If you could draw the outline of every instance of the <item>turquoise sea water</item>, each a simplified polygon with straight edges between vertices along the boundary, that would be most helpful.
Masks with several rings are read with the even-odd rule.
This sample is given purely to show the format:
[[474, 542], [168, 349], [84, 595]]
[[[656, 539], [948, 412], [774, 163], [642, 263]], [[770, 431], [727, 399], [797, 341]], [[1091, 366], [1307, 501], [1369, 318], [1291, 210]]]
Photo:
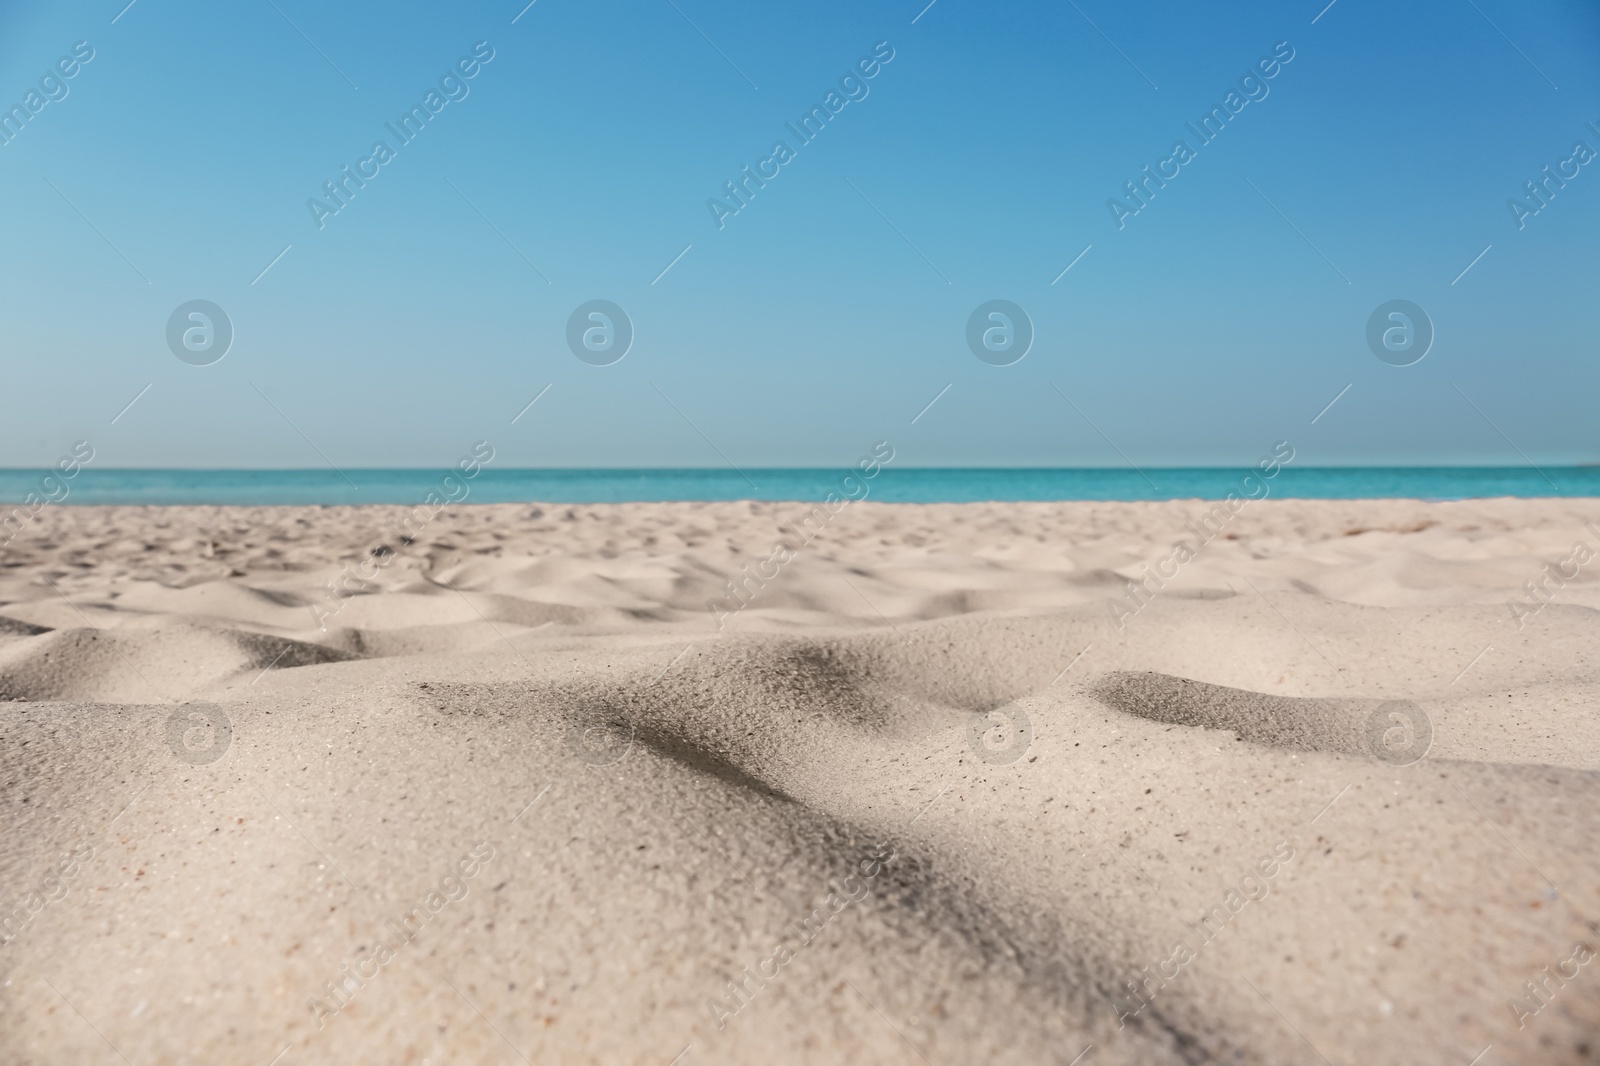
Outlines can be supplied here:
[[[0, 501], [15, 505], [32, 493], [68, 504], [417, 504], [437, 490], [448, 471], [442, 469], [156, 470], [87, 468], [63, 485], [37, 470], [0, 470]], [[887, 502], [959, 502], [989, 500], [1154, 500], [1180, 498], [1221, 499], [1231, 492], [1259, 495], [1259, 487], [1240, 488], [1248, 468], [1046, 469], [900, 468], [889, 466], [868, 483], [870, 498]], [[850, 469], [686, 469], [520, 470], [487, 468], [467, 484], [467, 503], [543, 501], [565, 503], [677, 500], [820, 500], [840, 488]], [[1268, 483], [1271, 497], [1344, 499], [1386, 497], [1445, 499], [1492, 497], [1600, 496], [1600, 467], [1289, 468]], [[459, 497], [460, 489], [451, 481], [449, 493]]]

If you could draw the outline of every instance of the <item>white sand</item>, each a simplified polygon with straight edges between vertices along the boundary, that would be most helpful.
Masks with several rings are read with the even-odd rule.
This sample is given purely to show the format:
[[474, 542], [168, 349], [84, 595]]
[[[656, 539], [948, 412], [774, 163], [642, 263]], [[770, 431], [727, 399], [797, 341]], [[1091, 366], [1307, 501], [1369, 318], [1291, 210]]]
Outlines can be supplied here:
[[[400, 508], [50, 508], [0, 553], [0, 710], [4, 720], [0, 1061], [38, 1063], [547, 1063], [1018, 1062], [1102, 1063], [1461, 1063], [1584, 1063], [1600, 1054], [1600, 724], [1594, 686], [1600, 558], [1578, 567], [1521, 626], [1506, 602], [1581, 543], [1600, 551], [1600, 506], [1582, 501], [1252, 502], [1140, 609], [1111, 624], [1126, 579], [1168, 557], [1204, 504], [849, 505], [807, 546], [786, 529], [808, 509], [795, 504], [460, 507], [444, 512], [409, 546], [389, 532]], [[800, 549], [720, 631], [708, 605], [746, 565], [758, 570], [781, 539]], [[382, 543], [397, 551], [347, 603], [321, 590]], [[1432, 743], [1424, 759], [1407, 759], [1407, 713]], [[1001, 726], [1022, 710], [1032, 741]]]

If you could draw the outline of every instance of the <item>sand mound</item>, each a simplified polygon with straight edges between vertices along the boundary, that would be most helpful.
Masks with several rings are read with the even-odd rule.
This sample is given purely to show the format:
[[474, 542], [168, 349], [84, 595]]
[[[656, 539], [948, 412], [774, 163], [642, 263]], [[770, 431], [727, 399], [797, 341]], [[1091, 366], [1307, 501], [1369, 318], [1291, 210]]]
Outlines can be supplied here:
[[29, 638], [0, 643], [0, 693], [7, 699], [153, 702], [189, 698], [236, 681], [252, 679], [269, 668], [286, 669], [350, 659], [352, 655], [332, 647], [241, 630], [219, 629], [177, 622], [154, 625], [146, 624], [115, 629], [82, 627], [45, 631]]
[[1125, 585], [1182, 534], [1184, 505], [852, 506], [794, 560], [718, 615], [709, 607], [786, 533], [789, 510], [766, 504], [471, 508], [447, 513], [317, 625], [326, 584], [386, 543], [382, 509], [52, 509], [0, 576], [0, 716], [0, 802], [13, 828], [0, 865], [0, 1047], [24, 1062], [628, 1062], [1403, 1063], [1585, 1063], [1599, 1031], [1600, 729], [1593, 679], [1600, 620], [1587, 572], [1526, 617], [1505, 604], [1583, 532], [1576, 503], [1255, 504], [1175, 578], [1130, 599]]
[[1117, 672], [1104, 676], [1094, 688], [1096, 698], [1121, 711], [1162, 722], [1232, 731], [1242, 740], [1291, 750], [1369, 754], [1396, 762], [1411, 763], [1427, 754], [1432, 738], [1431, 715], [1412, 701], [1349, 700], [1283, 697], [1151, 672]]

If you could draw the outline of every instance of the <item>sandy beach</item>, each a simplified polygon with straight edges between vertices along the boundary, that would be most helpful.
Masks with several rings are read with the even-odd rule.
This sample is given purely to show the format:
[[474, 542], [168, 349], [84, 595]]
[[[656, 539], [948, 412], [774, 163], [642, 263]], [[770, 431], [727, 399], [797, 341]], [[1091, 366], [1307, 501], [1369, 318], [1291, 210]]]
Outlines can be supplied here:
[[0, 862], [0, 1047], [12, 1063], [931, 1063], [1587, 1063], [1600, 1053], [1600, 716], [1595, 695], [1600, 517], [1591, 500], [1266, 500], [1217, 516], [1215, 503], [850, 504], [818, 521], [802, 503], [450, 506], [403, 537], [404, 508], [45, 507], [0, 553], [0, 702], [6, 842]]

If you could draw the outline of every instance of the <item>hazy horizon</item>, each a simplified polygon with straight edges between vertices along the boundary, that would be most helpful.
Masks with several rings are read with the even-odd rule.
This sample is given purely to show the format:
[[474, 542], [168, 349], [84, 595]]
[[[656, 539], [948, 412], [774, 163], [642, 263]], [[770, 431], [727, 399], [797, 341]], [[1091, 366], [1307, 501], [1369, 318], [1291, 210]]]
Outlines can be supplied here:
[[[96, 463], [93, 468], [85, 467], [82, 472], [101, 471], [183, 473], [309, 473], [337, 477], [339, 470], [358, 472], [367, 471], [426, 472], [450, 467], [449, 463], [432, 466], [344, 466], [337, 468], [306, 466], [260, 467], [232, 466], [201, 467], [125, 466]], [[1383, 464], [1296, 464], [1295, 471], [1320, 470], [1380, 471], [1385, 470], [1460, 470], [1531, 471], [1537, 469], [1525, 463]], [[543, 466], [504, 466], [496, 464], [493, 472], [624, 472], [649, 471], [736, 474], [735, 470], [725, 465]], [[896, 462], [895, 470], [1052, 471], [1089, 472], [1101, 471], [1136, 475], [1136, 468], [1125, 465], [1017, 465], [997, 466], [969, 464], [934, 465]], [[1137, 469], [1222, 471], [1253, 466], [1252, 462], [1229, 464], [1141, 464]], [[836, 464], [772, 465], [740, 464], [738, 470], [825, 471], [836, 468], [848, 469], [853, 463]], [[1600, 461], [1562, 464], [1539, 464], [1544, 470], [1567, 470], [1600, 468]], [[47, 470], [46, 466], [0, 467], [0, 473], [27, 474]]]

